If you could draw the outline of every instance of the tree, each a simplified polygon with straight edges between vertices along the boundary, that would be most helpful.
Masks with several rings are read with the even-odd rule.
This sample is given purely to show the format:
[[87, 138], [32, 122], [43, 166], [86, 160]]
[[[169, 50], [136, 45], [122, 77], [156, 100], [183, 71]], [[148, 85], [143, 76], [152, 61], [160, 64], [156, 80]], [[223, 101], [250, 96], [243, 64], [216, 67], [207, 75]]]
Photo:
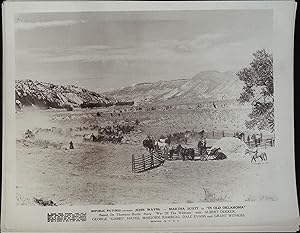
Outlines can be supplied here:
[[237, 74], [240, 80], [244, 82], [243, 91], [242, 91], [238, 100], [240, 103], [250, 102], [252, 106], [252, 111], [249, 115], [250, 120], [246, 121], [245, 124], [248, 129], [269, 130], [272, 132], [274, 131], [274, 99], [273, 76], [273, 56], [263, 49], [257, 51], [253, 54], [254, 58], [250, 64], [250, 66], [239, 71]]

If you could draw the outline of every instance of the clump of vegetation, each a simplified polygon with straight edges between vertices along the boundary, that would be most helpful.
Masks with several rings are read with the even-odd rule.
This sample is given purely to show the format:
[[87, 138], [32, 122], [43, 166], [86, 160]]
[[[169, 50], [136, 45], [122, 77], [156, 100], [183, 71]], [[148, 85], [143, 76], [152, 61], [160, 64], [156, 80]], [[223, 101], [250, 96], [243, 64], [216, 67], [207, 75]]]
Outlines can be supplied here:
[[35, 203], [42, 206], [57, 206], [57, 204], [51, 200], [45, 200], [41, 198], [34, 198], [36, 197], [33, 198]]
[[73, 111], [73, 107], [72, 106], [68, 104], [64, 104], [63, 107], [65, 109], [68, 111]]
[[205, 196], [204, 197], [203, 201], [206, 202], [223, 202], [227, 201], [227, 195], [223, 196], [218, 196], [214, 193], [213, 193], [207, 189], [205, 188], [203, 188]]
[[85, 102], [79, 105], [81, 106], [79, 107], [83, 108], [87, 108], [102, 107], [109, 107], [113, 105], [112, 103], [95, 102], [94, 102]]
[[120, 101], [115, 104], [117, 106], [122, 106], [126, 105], [130, 106], [134, 105], [134, 101]]
[[250, 120], [245, 122], [245, 124], [248, 129], [269, 130], [272, 132], [274, 131], [274, 98], [273, 75], [273, 58], [272, 54], [267, 53], [264, 49], [257, 51], [253, 54], [254, 58], [249, 67], [241, 69], [237, 74], [240, 80], [244, 82], [243, 90], [238, 100], [240, 103], [250, 102], [252, 106], [252, 111], [249, 115]]

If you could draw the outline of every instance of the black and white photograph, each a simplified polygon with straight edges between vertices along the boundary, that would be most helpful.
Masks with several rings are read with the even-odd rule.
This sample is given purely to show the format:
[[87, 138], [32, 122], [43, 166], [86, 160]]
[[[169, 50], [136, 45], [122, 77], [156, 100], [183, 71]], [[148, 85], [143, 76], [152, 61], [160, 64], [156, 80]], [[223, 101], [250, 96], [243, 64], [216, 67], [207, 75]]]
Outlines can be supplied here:
[[226, 10], [75, 12], [24, 13], [15, 15], [15, 70], [16, 164], [16, 201], [19, 206], [125, 205], [130, 204], [167, 204], [217, 202], [276, 202], [278, 198], [274, 185], [273, 173], [279, 168], [274, 165], [276, 142], [274, 107], [273, 59], [273, 10], [231, 10]]
[[3, 22], [3, 115], [1, 217], [1, 230], [5, 232], [158, 232], [293, 232], [299, 230], [300, 223], [295, 170], [294, 115], [294, 77], [293, 70], [295, 13], [297, 4], [291, 1], [66, 1], [6, 2], [2, 4]]

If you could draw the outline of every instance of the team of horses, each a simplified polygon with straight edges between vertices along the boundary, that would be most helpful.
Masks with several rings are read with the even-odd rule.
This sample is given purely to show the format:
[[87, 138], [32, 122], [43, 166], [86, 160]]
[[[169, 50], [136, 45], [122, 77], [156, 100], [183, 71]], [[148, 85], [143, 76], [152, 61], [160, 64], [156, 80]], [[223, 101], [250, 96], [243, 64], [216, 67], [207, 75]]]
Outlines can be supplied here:
[[[166, 137], [162, 136], [158, 141], [154, 140], [153, 137], [149, 136], [143, 141], [143, 145], [149, 152], [153, 153], [159, 153], [169, 160], [173, 160], [175, 158], [179, 158], [183, 160], [195, 160], [196, 157], [203, 161], [206, 160], [222, 160], [228, 157], [222, 152], [220, 148], [215, 148], [211, 149], [206, 146], [206, 141], [204, 135], [204, 130], [199, 132], [189, 131], [171, 134]], [[267, 156], [266, 152], [258, 152], [258, 147], [262, 140], [262, 135], [254, 134], [251, 137], [255, 144], [255, 150], [247, 149], [245, 151], [245, 155], [249, 154], [251, 157], [251, 163], [257, 161], [257, 159], [261, 159], [261, 161], [267, 161]], [[187, 148], [181, 145], [187, 144], [187, 139], [190, 137], [197, 137], [199, 141], [198, 142], [197, 148]], [[245, 140], [245, 134], [242, 132], [237, 132], [233, 135], [243, 141]]]
[[[188, 138], [187, 134], [181, 133], [177, 133], [172, 135], [168, 135], [166, 138], [162, 136], [159, 140], [155, 141], [153, 137], [149, 136], [143, 141], [143, 146], [151, 153], [159, 153], [163, 155], [166, 159], [170, 160], [174, 160], [174, 158], [178, 158], [184, 160], [182, 161], [189, 160], [195, 160], [196, 157], [199, 157], [199, 160], [221, 160], [227, 158], [227, 157], [224, 153], [220, 152], [220, 148], [213, 149], [209, 153], [206, 145], [206, 141], [204, 137], [204, 129], [198, 133], [200, 138], [196, 149], [194, 148], [188, 148], [185, 146], [183, 147], [181, 143], [182, 142], [181, 138]], [[183, 141], [186, 143], [186, 140]]]
[[179, 144], [175, 147], [171, 146], [171, 142], [169, 138], [163, 139], [162, 138], [157, 141], [156, 141], [151, 137], [149, 137], [144, 140], [143, 141], [143, 146], [151, 153], [157, 153], [161, 152], [161, 154], [165, 157], [170, 160], [172, 160], [175, 155], [179, 156], [183, 159], [181, 160], [185, 160], [189, 159], [194, 160], [195, 154], [195, 150], [192, 148], [185, 148], [180, 145], [182, 144]]
[[203, 129], [202, 131], [198, 132], [194, 131], [176, 132], [178, 133], [169, 134], [165, 137], [162, 135], [158, 141], [155, 141], [153, 138], [149, 137], [143, 141], [143, 146], [149, 149], [149, 150], [153, 150], [156, 144], [160, 147], [164, 147], [163, 148], [168, 145], [169, 148], [171, 143], [180, 144], [187, 144], [187, 142], [188, 138], [192, 138], [196, 139], [203, 138], [205, 133]]

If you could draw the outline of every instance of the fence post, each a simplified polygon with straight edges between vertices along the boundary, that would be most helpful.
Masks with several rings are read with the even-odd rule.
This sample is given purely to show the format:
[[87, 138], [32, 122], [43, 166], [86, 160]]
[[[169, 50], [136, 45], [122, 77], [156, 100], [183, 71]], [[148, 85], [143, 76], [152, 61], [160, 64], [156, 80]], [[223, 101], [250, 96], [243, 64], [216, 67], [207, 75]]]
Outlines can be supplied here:
[[212, 131], [212, 137], [214, 140], [214, 131]]
[[144, 155], [142, 155], [143, 164], [143, 168], [145, 171], [146, 168]]
[[134, 170], [135, 167], [134, 160], [134, 154], [132, 154], [132, 172], [135, 172], [135, 168]]
[[225, 132], [223, 130], [222, 135], [223, 133], [223, 137], [225, 137]]
[[154, 167], [154, 161], [153, 154], [150, 154], [151, 158], [150, 156], [151, 160], [151, 167]]

